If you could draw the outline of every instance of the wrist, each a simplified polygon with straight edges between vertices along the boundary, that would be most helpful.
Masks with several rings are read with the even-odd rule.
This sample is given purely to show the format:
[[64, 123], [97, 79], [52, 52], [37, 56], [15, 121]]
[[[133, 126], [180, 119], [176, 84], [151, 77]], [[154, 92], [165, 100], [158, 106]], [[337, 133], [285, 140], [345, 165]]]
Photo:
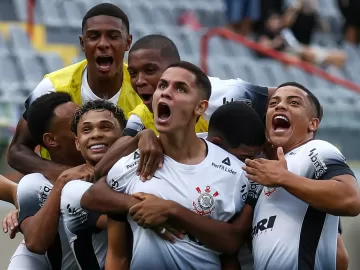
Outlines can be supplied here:
[[290, 173], [287, 169], [283, 169], [283, 171], [280, 175], [279, 179], [278, 180], [278, 186], [284, 188], [287, 186], [288, 182], [291, 177], [291, 171]]
[[173, 201], [171, 200], [166, 200], [165, 202], [168, 210], [166, 211], [168, 211], [168, 215], [169, 219], [173, 219], [178, 217], [177, 216], [179, 215], [179, 205]]

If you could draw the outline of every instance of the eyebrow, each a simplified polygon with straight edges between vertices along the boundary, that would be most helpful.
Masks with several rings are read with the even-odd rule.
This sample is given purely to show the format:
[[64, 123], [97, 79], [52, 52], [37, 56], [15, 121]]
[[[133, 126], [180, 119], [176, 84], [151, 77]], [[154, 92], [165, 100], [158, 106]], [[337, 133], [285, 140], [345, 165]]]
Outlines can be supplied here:
[[[108, 120], [102, 120], [100, 121], [95, 123], [97, 123], [104, 124], [105, 123], [109, 123], [114, 124], [112, 121]], [[82, 125], [90, 125], [94, 124], [94, 122], [85, 121], [87, 122], [83, 122]]]
[[[292, 95], [294, 96], [289, 96], [285, 98], [288, 99], [292, 99], [294, 98], [303, 99], [299, 96]], [[281, 98], [278, 96], [273, 96], [270, 100], [274, 99], [278, 100]]]

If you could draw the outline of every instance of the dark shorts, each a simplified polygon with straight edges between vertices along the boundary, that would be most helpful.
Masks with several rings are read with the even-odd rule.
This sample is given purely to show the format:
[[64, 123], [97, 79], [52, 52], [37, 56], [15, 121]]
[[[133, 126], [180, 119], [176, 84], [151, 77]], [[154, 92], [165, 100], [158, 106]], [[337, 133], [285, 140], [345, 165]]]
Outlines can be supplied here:
[[226, 8], [226, 13], [229, 23], [237, 23], [241, 21], [245, 18], [249, 18], [254, 21], [258, 20], [260, 17], [260, 0], [225, 0]]

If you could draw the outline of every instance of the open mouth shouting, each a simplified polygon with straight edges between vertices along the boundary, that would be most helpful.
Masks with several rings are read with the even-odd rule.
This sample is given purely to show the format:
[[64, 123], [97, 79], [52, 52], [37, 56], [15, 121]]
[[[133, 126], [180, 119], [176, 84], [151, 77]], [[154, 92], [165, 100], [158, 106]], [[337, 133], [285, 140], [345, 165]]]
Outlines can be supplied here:
[[102, 72], [109, 72], [111, 69], [112, 65], [114, 61], [114, 60], [112, 56], [105, 55], [101, 55], [101, 56], [96, 57], [96, 62], [98, 69]]
[[157, 115], [158, 121], [158, 122], [163, 123], [164, 123], [170, 119], [171, 115], [171, 111], [169, 105], [165, 103], [161, 102], [158, 105]]
[[289, 119], [286, 115], [282, 114], [278, 114], [274, 116], [272, 122], [272, 128], [275, 133], [283, 133], [289, 130], [291, 126], [291, 123]]

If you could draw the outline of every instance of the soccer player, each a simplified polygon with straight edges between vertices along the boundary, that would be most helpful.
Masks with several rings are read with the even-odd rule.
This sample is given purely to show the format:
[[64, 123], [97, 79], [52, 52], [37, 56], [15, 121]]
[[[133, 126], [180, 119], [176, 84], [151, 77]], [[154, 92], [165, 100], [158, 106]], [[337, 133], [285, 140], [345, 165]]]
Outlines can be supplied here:
[[[96, 167], [96, 174], [98, 178], [105, 175], [111, 167], [119, 159], [120, 151], [118, 155], [116, 148], [122, 148], [121, 144], [129, 141], [131, 136], [135, 136], [139, 130], [145, 128], [150, 129], [157, 133], [154, 123], [151, 106], [152, 96], [163, 72], [167, 66], [180, 60], [180, 56], [175, 44], [169, 38], [159, 35], [148, 35], [138, 40], [131, 48], [129, 52], [128, 63], [128, 68], [131, 79], [131, 83], [134, 89], [139, 95], [144, 103], [137, 106], [130, 114], [127, 126], [123, 133], [124, 137], [119, 140], [98, 164]], [[208, 121], [215, 110], [222, 105], [234, 101], [244, 101], [251, 105], [261, 116], [265, 116], [266, 109], [268, 98], [275, 89], [253, 85], [240, 79], [224, 80], [213, 77], [209, 77], [212, 87], [212, 93], [207, 111], [198, 119], [196, 127], [196, 132], [206, 132], [208, 128]], [[144, 171], [144, 178], [148, 177], [150, 168], [156, 168], [162, 157], [160, 154], [161, 158], [151, 158], [144, 157], [145, 161], [139, 167], [139, 173], [142, 167], [148, 167]], [[156, 143], [154, 137], [149, 136], [149, 142], [145, 143], [150, 146], [152, 142]], [[156, 144], [156, 149], [161, 150], [160, 146]], [[159, 162], [153, 162], [152, 160], [159, 160]], [[144, 155], [141, 153], [141, 161]]]
[[290, 82], [279, 86], [270, 100], [266, 118], [267, 135], [277, 153], [278, 160], [247, 160], [244, 168], [247, 172], [249, 178], [261, 184], [266, 186], [260, 196], [255, 209], [253, 223], [253, 251], [255, 263], [255, 269], [324, 269], [328, 270], [336, 269], [336, 258], [339, 216], [357, 216], [360, 212], [360, 194], [357, 182], [345, 159], [338, 149], [328, 142], [314, 139], [322, 114], [322, 110], [318, 99], [306, 88], [299, 84]]
[[[129, 33], [129, 20], [125, 13], [117, 6], [107, 3], [103, 3], [91, 8], [84, 17], [82, 23], [82, 34], [80, 38], [80, 47], [85, 54], [86, 60], [67, 67], [46, 75], [24, 104], [28, 108], [34, 100], [48, 92], [66, 92], [70, 94], [74, 102], [81, 105], [90, 100], [106, 99], [122, 108], [125, 115], [142, 102], [131, 86], [127, 67], [123, 62], [124, 53], [130, 48], [132, 37]], [[50, 157], [43, 147], [41, 151], [42, 158], [33, 153], [36, 144], [31, 137], [27, 128], [27, 109], [18, 124], [14, 137], [9, 149], [8, 162], [16, 170], [24, 174], [39, 172], [47, 178], [55, 181], [62, 171], [69, 167], [44, 159]]]
[[[70, 246], [75, 256], [79, 269], [102, 269], [105, 265], [107, 246], [106, 216], [100, 216], [99, 213], [87, 211], [81, 208], [80, 204], [80, 200], [84, 192], [93, 184], [79, 180], [74, 180], [65, 185], [62, 191], [61, 200], [61, 212], [66, 232]], [[71, 128], [76, 135], [75, 139], [77, 148], [81, 153], [88, 165], [93, 166], [99, 161], [109, 148], [120, 136], [126, 124], [126, 120], [122, 110], [115, 105], [109, 102], [101, 100], [88, 102], [75, 113]]]
[[[11, 261], [9, 269], [15, 269], [18, 267], [24, 267], [27, 269], [44, 269], [49, 268], [48, 261], [53, 269], [76, 269], [76, 264], [65, 235], [60, 217], [60, 200], [61, 190], [68, 180], [69, 173], [73, 177], [75, 175], [67, 170], [62, 173], [56, 181], [49, 180], [40, 173], [29, 174], [23, 177], [19, 183], [17, 191], [19, 210], [19, 224], [21, 232], [24, 233], [25, 243], [21, 244]], [[66, 93], [49, 93], [37, 99], [30, 107], [28, 111], [28, 127], [31, 135], [37, 143], [46, 147], [50, 152], [54, 161], [71, 167], [77, 166], [84, 163], [84, 159], [76, 149], [74, 144], [75, 140], [74, 135], [69, 128], [71, 123], [72, 117], [75, 111], [79, 107], [75, 103], [71, 102], [71, 96]], [[76, 167], [78, 172], [77, 177], [82, 178], [87, 177], [91, 172], [90, 168], [82, 167], [83, 168]], [[43, 256], [31, 254], [31, 252], [38, 254], [46, 254], [47, 259]], [[20, 259], [18, 255], [23, 255]]]
[[[107, 182], [114, 190], [125, 193], [148, 192], [166, 199], [171, 199], [188, 208], [192, 209], [201, 215], [228, 222], [243, 206], [246, 199], [243, 195], [250, 190], [250, 183], [244, 176], [243, 172], [240, 168], [242, 163], [237, 158], [213, 144], [197, 137], [195, 131], [196, 120], [206, 111], [211, 92], [211, 85], [209, 79], [198, 67], [186, 62], [180, 62], [171, 65], [166, 69], [161, 78], [152, 101], [154, 112], [155, 125], [160, 134], [160, 138], [166, 154], [165, 160], [162, 168], [158, 170], [152, 181], [142, 182], [136, 174], [136, 151], [128, 156], [119, 160], [110, 171], [107, 177]], [[142, 269], [145, 265], [152, 269], [217, 269], [221, 267], [218, 253], [202, 245], [194, 238], [188, 235], [172, 244], [157, 237], [152, 231], [141, 228], [130, 218], [129, 220], [134, 237], [131, 269]], [[110, 269], [118, 268], [122, 262], [119, 257], [128, 247], [116, 236], [121, 234], [122, 226], [116, 221], [108, 217], [108, 251], [106, 265]]]

